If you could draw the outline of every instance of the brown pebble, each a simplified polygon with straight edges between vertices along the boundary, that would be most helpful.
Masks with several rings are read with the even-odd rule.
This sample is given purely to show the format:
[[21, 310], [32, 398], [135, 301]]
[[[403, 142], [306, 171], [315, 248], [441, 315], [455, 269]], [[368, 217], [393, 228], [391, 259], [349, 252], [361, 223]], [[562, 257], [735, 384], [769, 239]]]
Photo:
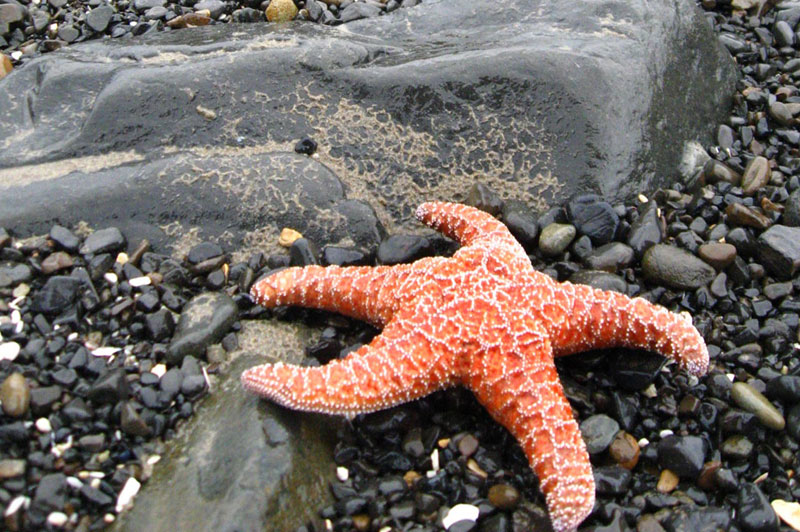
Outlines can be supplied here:
[[22, 476], [25, 472], [26, 462], [22, 459], [2, 459], [0, 462], [0, 480], [18, 477]]
[[1, 79], [11, 72], [13, 68], [13, 66], [10, 58], [4, 54], [0, 54], [0, 79]]
[[760, 212], [754, 209], [739, 203], [732, 203], [726, 208], [725, 213], [729, 221], [736, 225], [752, 227], [758, 229], [767, 229], [772, 223], [770, 219]]
[[71, 256], [67, 253], [63, 251], [57, 251], [49, 255], [42, 261], [41, 265], [42, 273], [49, 275], [57, 271], [74, 266], [74, 262]]
[[0, 387], [0, 400], [2, 404], [3, 411], [8, 415], [12, 417], [18, 417], [22, 416], [28, 411], [30, 400], [30, 388], [24, 376], [20, 373], [13, 373], [5, 379]]
[[609, 447], [609, 453], [613, 460], [623, 467], [630, 470], [634, 468], [638, 462], [640, 454], [640, 448], [636, 439], [630, 434], [624, 431], [619, 431], [612, 442]]
[[750, 160], [746, 167], [742, 177], [741, 187], [746, 195], [751, 195], [763, 187], [769, 182], [772, 172], [770, 166], [769, 160], [761, 156], [757, 156]]
[[280, 233], [278, 242], [280, 246], [285, 247], [290, 247], [298, 239], [302, 238], [302, 234], [295, 230], [290, 228], [283, 228]]
[[656, 488], [659, 492], [665, 493], [669, 493], [674, 490], [677, 486], [679, 482], [679, 477], [674, 473], [668, 469], [665, 469], [661, 472]]
[[760, 205], [763, 211], [768, 212], [777, 212], [782, 213], [784, 210], [784, 206], [780, 204], [775, 203], [765, 196], [766, 197], [762, 197]]
[[143, 239], [130, 255], [129, 258], [130, 263], [138, 267], [142, 257], [145, 252], [149, 251], [150, 247], [150, 243], [147, 239]]
[[514, 508], [518, 505], [520, 497], [519, 491], [511, 485], [505, 484], [495, 484], [488, 489], [488, 498], [490, 503], [497, 508], [505, 510], [509, 510]]
[[735, 246], [727, 243], [715, 242], [711, 242], [706, 244], [701, 245], [698, 251], [698, 256], [705, 262], [713, 267], [718, 271], [723, 270], [733, 262], [736, 257], [737, 253]]
[[370, 517], [365, 514], [358, 514], [352, 516], [352, 521], [354, 529], [360, 532], [367, 532], [370, 527]]
[[458, 450], [464, 457], [468, 457], [475, 453], [478, 447], [479, 443], [477, 439], [471, 434], [467, 434], [460, 439], [458, 443]]
[[403, 475], [403, 478], [409, 488], [412, 488], [417, 481], [423, 477], [419, 473], [413, 470], [410, 470]]
[[167, 22], [168, 26], [175, 29], [191, 27], [204, 26], [209, 24], [211, 19], [209, 10], [202, 10], [194, 13], [188, 13], [174, 18]]
[[265, 11], [266, 17], [269, 22], [288, 22], [294, 19], [298, 13], [298, 9], [292, 0], [271, 0]]
[[715, 489], [715, 475], [722, 465], [720, 461], [709, 461], [704, 464], [698, 477], [697, 484], [702, 490], [710, 491]]

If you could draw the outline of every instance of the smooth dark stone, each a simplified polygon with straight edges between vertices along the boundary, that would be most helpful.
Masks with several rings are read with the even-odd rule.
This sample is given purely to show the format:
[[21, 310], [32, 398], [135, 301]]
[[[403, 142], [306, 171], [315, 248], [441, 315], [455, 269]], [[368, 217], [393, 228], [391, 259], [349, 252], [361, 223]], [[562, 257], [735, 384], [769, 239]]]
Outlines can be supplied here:
[[573, 283], [588, 285], [598, 289], [615, 291], [623, 294], [627, 294], [628, 286], [624, 279], [617, 275], [603, 271], [587, 270], [581, 270], [570, 276], [569, 281]]
[[768, 397], [780, 400], [788, 404], [793, 404], [800, 403], [800, 376], [790, 375], [781, 375], [767, 383], [766, 391]]
[[477, 208], [494, 216], [499, 215], [502, 211], [504, 206], [503, 201], [492, 189], [482, 183], [474, 183], [470, 189], [464, 203]]
[[171, 337], [175, 327], [175, 322], [172, 314], [167, 308], [162, 308], [157, 311], [145, 316], [145, 327], [149, 338], [156, 342], [161, 342]]
[[364, 18], [374, 17], [381, 13], [381, 9], [375, 5], [362, 2], [354, 2], [343, 9], [340, 15], [340, 20], [344, 23]]
[[791, 227], [775, 224], [758, 236], [757, 245], [760, 261], [772, 275], [781, 280], [790, 280], [800, 268], [800, 227]]
[[229, 330], [238, 315], [238, 309], [235, 302], [228, 295], [221, 293], [205, 293], [195, 297], [185, 305], [167, 352], [167, 358], [170, 363], [176, 364], [182, 360], [186, 355], [203, 356], [207, 346], [220, 340]]
[[202, 263], [223, 257], [224, 253], [222, 249], [218, 244], [210, 242], [201, 242], [191, 248], [186, 257], [187, 262], [191, 266], [196, 266]]
[[30, 308], [34, 312], [39, 312], [50, 315], [56, 315], [63, 312], [73, 305], [79, 295], [80, 281], [72, 277], [60, 276], [54, 276], [49, 278], [43, 287], [32, 296]]
[[114, 499], [100, 490], [94, 488], [87, 484], [84, 484], [79, 491], [81, 496], [86, 500], [92, 504], [100, 507], [113, 505]]
[[637, 257], [641, 257], [647, 249], [662, 242], [664, 235], [664, 230], [663, 225], [658, 216], [658, 206], [655, 201], [650, 201], [645, 207], [639, 217], [631, 226], [628, 234], [627, 243], [634, 251]]
[[592, 270], [598, 270], [610, 272], [616, 272], [629, 266], [634, 258], [634, 252], [632, 248], [625, 244], [618, 242], [613, 242], [601, 246], [597, 248], [589, 254], [584, 261], [585, 265]]
[[591, 194], [577, 197], [567, 204], [567, 214], [570, 221], [576, 228], [579, 233], [590, 237], [595, 245], [603, 245], [612, 241], [619, 226], [619, 217], [611, 205], [598, 196]]
[[43, 415], [48, 413], [52, 405], [61, 398], [62, 390], [59, 386], [48, 386], [46, 387], [40, 387], [31, 389], [30, 394], [30, 407], [34, 415], [38, 416]]
[[112, 227], [96, 231], [88, 236], [79, 250], [81, 254], [95, 254], [118, 251], [124, 247], [127, 242], [119, 229], [115, 227]]
[[657, 354], [643, 350], [616, 349], [610, 350], [612, 355], [609, 361], [609, 371], [612, 377], [618, 385], [625, 390], [634, 391], [642, 390], [652, 383], [666, 362], [665, 358]]
[[80, 239], [76, 236], [68, 229], [59, 225], [54, 225], [49, 232], [49, 238], [56, 243], [58, 247], [69, 252], [76, 252], [80, 245]]
[[324, 246], [321, 258], [323, 264], [328, 265], [346, 266], [369, 265], [371, 261], [369, 256], [359, 249], [336, 246]]
[[96, 32], [102, 32], [106, 30], [111, 19], [114, 13], [114, 9], [109, 5], [102, 5], [90, 10], [86, 16], [86, 23], [90, 28]]
[[120, 417], [120, 427], [122, 431], [133, 436], [139, 436], [146, 437], [152, 434], [152, 430], [150, 428], [141, 417], [134, 407], [130, 402], [126, 401], [122, 405]]
[[10, 263], [0, 263], [0, 287], [7, 287], [16, 285], [20, 283], [29, 281], [32, 277], [32, 273], [30, 267], [24, 264]]
[[97, 405], [108, 404], [115, 404], [120, 401], [127, 400], [129, 393], [129, 387], [124, 368], [116, 368], [110, 370], [101, 376], [93, 383], [88, 395], [89, 399]]
[[181, 393], [188, 397], [194, 397], [203, 392], [207, 383], [203, 375], [191, 375], [184, 378], [181, 384]]
[[80, 397], [76, 397], [62, 407], [61, 412], [74, 422], [85, 422], [91, 420], [93, 416], [93, 412], [90, 406]]
[[299, 238], [293, 242], [290, 248], [290, 264], [293, 266], [300, 266], [315, 265], [319, 264], [318, 256], [318, 252], [315, 245], [312, 242], [305, 238]]
[[143, 294], [136, 299], [136, 308], [141, 311], [147, 313], [151, 313], [158, 309], [160, 305], [160, 299], [155, 291], [150, 291]]
[[657, 447], [659, 463], [662, 467], [669, 469], [682, 478], [695, 479], [701, 471], [706, 455], [705, 444], [701, 438], [694, 436], [681, 436], [673, 435], [665, 438], [659, 442]]
[[580, 430], [588, 451], [590, 455], [601, 453], [607, 449], [616, 434], [619, 430], [619, 425], [617, 421], [604, 414], [597, 414], [588, 418], [580, 423]]
[[607, 496], [620, 495], [626, 493], [632, 479], [632, 475], [629, 470], [617, 465], [612, 466], [607, 466], [597, 467], [593, 469], [596, 489], [599, 496]]
[[768, 499], [762, 492], [757, 485], [748, 482], [740, 485], [737, 495], [737, 520], [743, 532], [777, 532], [779, 528], [779, 521], [777, 516], [770, 505]]
[[527, 205], [519, 201], [508, 201], [503, 205], [502, 216], [503, 222], [512, 234], [520, 243], [525, 249], [532, 250], [536, 247], [539, 229], [536, 217]]
[[658, 244], [648, 249], [643, 256], [642, 267], [645, 276], [652, 281], [671, 287], [681, 289], [695, 289], [709, 284], [716, 274], [712, 267], [688, 252], [676, 247], [662, 244]]
[[667, 532], [683, 532], [687, 531], [698, 532], [716, 532], [720, 530], [729, 530], [731, 525], [730, 509], [713, 507], [690, 507], [682, 506], [670, 511], [660, 522]]
[[432, 253], [432, 245], [429, 239], [425, 237], [416, 235], [392, 235], [381, 242], [377, 252], [377, 259], [379, 263], [389, 265], [403, 263], [409, 263]]
[[66, 500], [67, 491], [66, 476], [61, 473], [52, 473], [42, 477], [38, 484], [31, 504], [33, 508], [37, 509], [46, 513], [63, 510]]
[[184, 379], [184, 375], [182, 371], [177, 368], [172, 368], [165, 373], [161, 378], [159, 388], [170, 397], [173, 397], [179, 393]]

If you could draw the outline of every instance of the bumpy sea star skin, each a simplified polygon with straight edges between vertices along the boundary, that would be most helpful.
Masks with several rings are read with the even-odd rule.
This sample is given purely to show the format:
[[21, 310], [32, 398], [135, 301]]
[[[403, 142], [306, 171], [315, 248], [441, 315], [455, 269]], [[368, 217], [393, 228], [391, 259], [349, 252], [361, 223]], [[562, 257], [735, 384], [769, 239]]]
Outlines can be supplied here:
[[426, 258], [407, 265], [368, 267], [311, 266], [281, 270], [259, 281], [251, 290], [256, 302], [267, 307], [294, 305], [330, 310], [373, 323], [384, 329], [374, 340], [346, 357], [321, 367], [303, 368], [276, 363], [254, 367], [241, 374], [245, 388], [290, 408], [348, 416], [383, 409], [455, 385], [468, 386], [496, 420], [517, 438], [539, 479], [555, 532], [574, 530], [592, 510], [595, 497], [592, 470], [586, 448], [555, 369], [553, 357], [594, 348], [625, 346], [653, 350], [673, 359], [696, 376], [705, 373], [708, 365], [707, 346], [689, 319], [640, 299], [569, 283], [559, 283], [533, 269], [525, 252], [502, 223], [476, 208], [450, 203], [425, 203], [415, 213], [420, 220], [463, 244], [452, 258]]

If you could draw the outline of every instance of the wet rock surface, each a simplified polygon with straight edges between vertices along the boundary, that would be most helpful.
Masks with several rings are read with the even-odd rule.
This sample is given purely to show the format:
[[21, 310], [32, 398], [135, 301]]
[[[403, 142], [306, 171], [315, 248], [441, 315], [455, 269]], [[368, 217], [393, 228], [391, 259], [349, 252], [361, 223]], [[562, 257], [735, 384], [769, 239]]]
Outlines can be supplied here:
[[[30, 61], [3, 79], [0, 107], [11, 110], [0, 119], [0, 136], [9, 142], [0, 148], [1, 171], [25, 177], [0, 200], [0, 224], [36, 232], [45, 229], [40, 219], [24, 218], [41, 194], [45, 175], [64, 192], [41, 209], [62, 225], [76, 223], [75, 203], [92, 203], [81, 215], [98, 228], [122, 218], [128, 238], [138, 239], [144, 226], [165, 218], [202, 225], [207, 237], [229, 230], [236, 241], [265, 218], [285, 218], [297, 204], [280, 192], [282, 182], [295, 183], [306, 171], [285, 160], [298, 141], [311, 136], [318, 144], [315, 156], [350, 186], [354, 198], [375, 205], [383, 222], [407, 220], [420, 202], [434, 198], [465, 199], [469, 183], [479, 178], [505, 198], [537, 199], [537, 211], [579, 192], [600, 192], [607, 202], [662, 184], [680, 157], [683, 141], [709, 135], [728, 99], [734, 78], [732, 65], [695, 6], [671, 0], [606, 3], [598, 13], [589, 6], [546, 0], [512, 0], [499, 4], [483, 0], [479, 3], [428, 2], [379, 17], [348, 22], [346, 33], [313, 24], [214, 26], [156, 33], [129, 40], [108, 40], [77, 44]], [[336, 10], [359, 15], [372, 6], [356, 2]], [[213, 210], [234, 225], [215, 230]], [[674, 89], [663, 93], [652, 90], [665, 82]], [[661, 20], [657, 32], [644, 21]], [[481, 120], [475, 120], [469, 109], [481, 109]], [[142, 189], [153, 202], [142, 205]], [[180, 194], [181, 185], [192, 188], [192, 194]], [[74, 101], [65, 98], [65, 85]]]

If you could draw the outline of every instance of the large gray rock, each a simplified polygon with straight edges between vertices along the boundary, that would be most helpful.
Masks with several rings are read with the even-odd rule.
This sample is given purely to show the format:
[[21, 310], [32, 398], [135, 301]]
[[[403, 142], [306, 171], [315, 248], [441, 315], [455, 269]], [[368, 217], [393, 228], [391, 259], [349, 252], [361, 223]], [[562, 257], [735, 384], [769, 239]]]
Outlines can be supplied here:
[[[419, 6], [335, 27], [312, 25], [222, 25], [152, 35], [141, 39], [96, 41], [70, 47], [31, 61], [0, 82], [0, 224], [34, 230], [34, 221], [58, 218], [63, 224], [84, 217], [98, 224], [110, 215], [143, 223], [197, 217], [209, 234], [228, 231], [233, 239], [291, 209], [286, 197], [270, 198], [250, 182], [271, 186], [297, 177], [273, 161], [308, 134], [320, 143], [319, 160], [344, 181], [351, 197], [374, 205], [382, 222], [408, 221], [415, 205], [426, 199], [463, 199], [472, 182], [481, 180], [505, 197], [520, 199], [542, 208], [577, 192], [598, 192], [610, 201], [660, 184], [674, 175], [685, 140], [708, 137], [727, 109], [735, 75], [731, 61], [692, 2], [676, 0], [611, 0], [599, 3], [553, 0], [431, 1]], [[210, 200], [206, 181], [237, 180], [240, 187], [220, 187]], [[181, 173], [173, 170], [175, 152], [190, 154]], [[63, 207], [54, 199], [38, 204], [45, 191], [51, 199], [67, 193]], [[266, 168], [237, 162], [259, 157]], [[79, 192], [68, 192], [67, 183], [80, 184]]]
[[272, 322], [246, 322], [240, 336], [243, 348], [212, 386], [209, 395], [178, 436], [166, 442], [161, 461], [155, 465], [152, 478], [143, 486], [130, 511], [121, 515], [111, 529], [117, 531], [154, 531], [191, 530], [195, 532], [226, 532], [238, 530], [292, 530], [314, 518], [317, 507], [330, 497], [327, 485], [331, 478], [334, 435], [341, 418], [309, 414], [298, 415], [245, 392], [239, 383], [239, 376], [244, 369], [257, 364], [280, 359], [296, 363], [303, 352], [302, 339], [310, 333], [300, 325]]

